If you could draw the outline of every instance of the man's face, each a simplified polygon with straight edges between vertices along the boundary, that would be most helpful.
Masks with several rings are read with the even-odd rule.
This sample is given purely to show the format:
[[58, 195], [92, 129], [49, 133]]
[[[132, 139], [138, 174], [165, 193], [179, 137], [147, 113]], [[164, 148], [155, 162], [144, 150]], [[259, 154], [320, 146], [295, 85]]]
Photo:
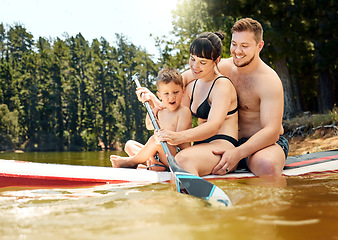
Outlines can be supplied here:
[[241, 32], [234, 32], [232, 35], [232, 39], [230, 48], [231, 56], [232, 54], [234, 64], [238, 67], [244, 67], [248, 65], [254, 60], [257, 55], [258, 57], [259, 51], [260, 51], [262, 46], [256, 42], [254, 37], [254, 33], [250, 31], [243, 31]]

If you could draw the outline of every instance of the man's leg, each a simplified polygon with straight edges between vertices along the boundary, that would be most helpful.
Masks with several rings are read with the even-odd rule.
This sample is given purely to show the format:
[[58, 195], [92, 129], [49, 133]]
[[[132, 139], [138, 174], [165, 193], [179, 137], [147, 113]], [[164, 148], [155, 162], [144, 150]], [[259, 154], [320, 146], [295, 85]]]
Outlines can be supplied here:
[[269, 175], [272, 176], [281, 176], [281, 173], [285, 164], [285, 160], [286, 160], [285, 154], [281, 146], [276, 143], [275, 144], [260, 150], [248, 158], [248, 166], [251, 171], [257, 176]]

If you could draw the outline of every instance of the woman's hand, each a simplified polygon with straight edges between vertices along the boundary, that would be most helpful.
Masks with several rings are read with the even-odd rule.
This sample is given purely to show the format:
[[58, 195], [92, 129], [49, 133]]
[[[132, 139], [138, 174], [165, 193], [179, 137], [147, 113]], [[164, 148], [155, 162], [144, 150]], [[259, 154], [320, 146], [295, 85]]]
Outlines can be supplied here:
[[157, 139], [159, 141], [164, 141], [171, 145], [176, 145], [180, 144], [184, 142], [184, 140], [182, 140], [179, 132], [176, 132], [163, 129], [159, 129], [161, 130], [155, 131], [155, 139]]

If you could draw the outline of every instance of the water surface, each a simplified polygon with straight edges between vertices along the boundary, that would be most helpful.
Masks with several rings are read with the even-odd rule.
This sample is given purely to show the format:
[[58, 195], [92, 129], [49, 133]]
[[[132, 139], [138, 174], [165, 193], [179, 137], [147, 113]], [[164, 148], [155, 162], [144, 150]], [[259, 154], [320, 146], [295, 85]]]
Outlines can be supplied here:
[[[298, 177], [289, 177], [278, 182], [268, 179], [256, 178], [233, 180], [219, 180], [213, 182], [228, 194], [236, 205], [229, 208], [219, 208], [211, 207], [203, 200], [175, 192], [170, 184], [130, 185], [132, 184], [95, 186], [89, 188], [39, 189], [4, 188], [0, 189], [0, 232], [1, 240], [14, 239], [133, 239], [245, 239], [269, 240], [274, 239], [338, 239], [338, 173], [327, 173]], [[44, 153], [0, 154], [0, 159], [12, 159], [28, 161], [86, 165], [109, 166], [109, 151], [81, 153]]]

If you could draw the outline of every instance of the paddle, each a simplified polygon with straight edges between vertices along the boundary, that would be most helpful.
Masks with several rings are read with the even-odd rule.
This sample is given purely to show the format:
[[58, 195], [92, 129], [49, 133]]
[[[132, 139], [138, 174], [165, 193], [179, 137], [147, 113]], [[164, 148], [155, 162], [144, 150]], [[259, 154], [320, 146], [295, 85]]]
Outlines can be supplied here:
[[[232, 204], [229, 198], [220, 188], [213, 184], [198, 176], [192, 174], [182, 169], [177, 163], [174, 157], [171, 153], [169, 148], [167, 142], [161, 141], [161, 145], [167, 158], [169, 164], [169, 168], [175, 181], [176, 188], [178, 192], [186, 194], [205, 199], [212, 203], [223, 206], [228, 206], [232, 205]], [[144, 105], [146, 108], [149, 115], [151, 121], [155, 129], [159, 130], [160, 128], [156, 119], [149, 103], [145, 101]], [[138, 74], [135, 74], [132, 78], [138, 88], [141, 87], [140, 83], [138, 79]]]

